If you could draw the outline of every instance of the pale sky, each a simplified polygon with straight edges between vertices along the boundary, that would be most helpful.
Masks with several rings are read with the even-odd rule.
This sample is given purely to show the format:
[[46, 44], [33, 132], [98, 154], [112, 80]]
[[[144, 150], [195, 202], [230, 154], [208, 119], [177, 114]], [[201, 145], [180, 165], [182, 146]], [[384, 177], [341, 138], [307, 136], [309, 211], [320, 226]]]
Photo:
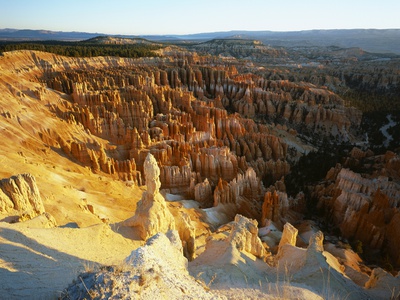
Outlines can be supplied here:
[[195, 1], [187, 0], [172, 0], [166, 1], [154, 0], [13, 0], [0, 0], [0, 28], [33, 29], [43, 29], [57, 31], [78, 31], [95, 33], [140, 35], [149, 34], [182, 34], [237, 30], [253, 30], [294, 31], [314, 29], [335, 29], [374, 28], [378, 29], [395, 28], [400, 28], [400, 0], [286, 0], [247, 0], [243, 1], [235, 0], [199, 0]]

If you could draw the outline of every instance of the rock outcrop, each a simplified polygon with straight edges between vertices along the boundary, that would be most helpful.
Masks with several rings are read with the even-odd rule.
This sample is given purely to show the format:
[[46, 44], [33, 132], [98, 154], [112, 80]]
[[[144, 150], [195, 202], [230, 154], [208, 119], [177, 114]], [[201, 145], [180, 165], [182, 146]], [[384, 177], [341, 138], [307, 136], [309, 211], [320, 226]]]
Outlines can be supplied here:
[[[147, 190], [138, 204], [136, 215], [125, 223], [135, 226], [143, 239], [173, 228], [178, 230], [185, 255], [194, 262], [207, 243], [208, 260], [221, 267], [220, 274], [228, 273], [233, 282], [244, 281], [243, 273], [257, 283], [269, 271], [267, 265], [255, 257], [263, 258], [268, 255], [257, 237], [257, 221], [272, 220], [265, 230], [276, 233], [270, 247], [285, 259], [297, 251], [311, 282], [321, 265], [325, 269], [322, 236], [317, 235], [307, 250], [294, 247], [295, 230], [285, 224], [282, 239], [279, 235], [294, 206], [279, 182], [290, 172], [290, 164], [312, 148], [305, 144], [310, 143], [317, 148], [319, 144], [353, 141], [360, 122], [361, 113], [336, 93], [348, 89], [348, 83], [396, 92], [398, 80], [398, 67], [391, 70], [376, 69], [376, 75], [350, 74], [349, 69], [328, 66], [346, 60], [322, 62], [314, 47], [307, 50], [301, 64], [316, 60], [317, 67], [272, 67], [269, 63], [261, 66], [251, 62], [237, 61], [228, 55], [270, 62], [283, 52], [252, 41], [232, 42], [225, 39], [197, 45], [206, 51], [215, 50], [222, 57], [200, 56], [171, 46], [159, 51], [163, 57], [132, 59], [110, 57], [68, 58], [48, 53], [29, 51], [6, 52], [1, 56], [0, 114], [2, 133], [2, 157], [14, 159], [15, 167], [6, 162], [3, 174], [18, 174], [14, 170], [38, 170], [42, 187], [49, 171], [56, 173], [54, 187], [63, 182], [59, 188], [46, 190], [46, 207], [57, 212], [57, 218], [70, 221], [86, 215], [94, 222], [100, 222], [94, 212], [103, 220], [126, 217], [126, 212], [117, 209], [124, 199], [118, 195], [123, 184], [112, 180], [128, 181], [123, 191], [135, 197], [136, 185], [147, 185]], [[375, 160], [372, 154], [353, 148], [345, 167], [356, 167], [360, 175], [340, 167], [332, 171], [327, 179], [315, 192], [330, 223], [337, 225], [346, 238], [360, 240], [364, 246], [386, 253], [395, 265], [399, 263], [398, 248], [400, 223], [398, 184], [400, 161], [395, 153], [388, 153]], [[14, 179], [13, 192], [1, 190], [0, 214], [21, 214], [21, 220], [44, 212], [37, 200], [30, 201], [31, 193], [18, 190], [35, 189]], [[42, 214], [22, 226], [55, 227], [55, 223], [48, 215]], [[110, 194], [103, 194], [113, 202], [106, 204], [87, 190], [98, 185], [110, 187]], [[186, 199], [179, 203], [165, 203], [159, 192], [160, 188], [177, 195], [174, 199]], [[229, 231], [207, 232], [222, 223], [231, 222], [238, 213]], [[69, 184], [77, 184], [79, 175], [88, 182], [69, 192]], [[83, 208], [83, 214], [71, 214], [77, 206]], [[198, 242], [202, 245], [196, 250], [195, 240], [198, 227]], [[372, 64], [386, 65], [384, 60]], [[317, 277], [319, 286], [325, 284]], [[190, 218], [197, 218], [195, 225]]]
[[137, 227], [140, 233], [140, 237], [144, 240], [146, 240], [150, 237], [160, 232], [164, 233], [172, 229], [175, 229], [175, 221], [166, 204], [165, 200], [159, 191], [161, 184], [159, 180], [160, 170], [154, 157], [154, 156], [149, 153], [144, 164], [144, 171], [147, 187], [147, 191], [143, 193], [141, 200], [138, 202], [136, 211], [134, 216], [123, 223], [127, 226]]
[[279, 255], [279, 248], [280, 250], [282, 246], [287, 244], [292, 246], [296, 246], [296, 242], [298, 233], [298, 231], [292, 224], [288, 223], [287, 222], [284, 226], [284, 227], [281, 239], [279, 243], [278, 250], [278, 257]]
[[[196, 151], [191, 151], [190, 146], [179, 146], [179, 151], [188, 160], [190, 155], [192, 170], [213, 181], [218, 181], [218, 172], [208, 168], [209, 162], [222, 163], [223, 179], [230, 182], [236, 175], [235, 162], [244, 155], [248, 163], [262, 157], [263, 164], [272, 159], [267, 170], [256, 170], [259, 176], [269, 175], [279, 171], [271, 162], [286, 159], [287, 146], [278, 138], [270, 134], [268, 127], [245, 119], [263, 116], [272, 122], [284, 120], [286, 127], [302, 132], [318, 132], [324, 135], [333, 135], [344, 141], [348, 136], [350, 128], [357, 127], [360, 120], [360, 115], [343, 107], [343, 100], [332, 92], [305, 83], [299, 84], [285, 80], [270, 80], [254, 75], [243, 75], [229, 67], [221, 66], [217, 68], [186, 64], [182, 67], [172, 66], [165, 62], [165, 68], [152, 68], [141, 65], [140, 68], [132, 64], [123, 69], [119, 68], [103, 70], [94, 69], [81, 72], [68, 69], [60, 73], [46, 72], [44, 79], [49, 87], [72, 95], [73, 103], [64, 102], [54, 109], [59, 116], [69, 121], [81, 124], [94, 135], [107, 139], [129, 151], [130, 157], [125, 152], [124, 159], [134, 157], [137, 165], [141, 166], [144, 161], [138, 161], [137, 156], [144, 147], [157, 148], [156, 144], [171, 140], [180, 144], [189, 142], [197, 147]], [[227, 161], [200, 159], [201, 167], [197, 163], [196, 156], [205, 152], [199, 151], [216, 145], [225, 145], [238, 156], [233, 159], [229, 156]], [[180, 159], [175, 158], [176, 151], [167, 153], [169, 161], [176, 166]], [[229, 116], [227, 109], [234, 109], [238, 114]], [[107, 154], [118, 160], [122, 159], [109, 152]], [[162, 177], [162, 184], [168, 185]]]
[[213, 197], [211, 186], [207, 178], [203, 181], [203, 182], [196, 184], [194, 188], [194, 199], [198, 202], [203, 206], [206, 207], [210, 207], [214, 204]]
[[77, 299], [81, 298], [104, 299], [157, 299], [161, 298], [180, 299], [225, 299], [214, 295], [210, 292], [206, 291], [205, 288], [190, 275], [187, 269], [187, 260], [182, 254], [182, 245], [177, 231], [169, 231], [165, 234], [159, 233], [147, 240], [146, 245], [135, 250], [129, 255], [121, 266], [114, 266], [104, 267], [98, 272], [92, 272], [81, 274], [76, 282], [68, 287], [63, 293], [67, 295], [64, 299]]
[[[75, 126], [82, 127], [90, 135], [109, 142], [104, 143], [70, 137], [56, 138], [57, 145], [71, 158], [90, 168], [96, 173], [103, 172], [138, 185], [144, 184], [144, 162], [149, 151], [159, 163], [161, 187], [198, 201], [204, 209], [226, 203], [233, 204], [236, 208], [232, 215], [238, 213], [261, 221], [261, 205], [265, 192], [263, 184], [272, 185], [290, 172], [289, 159], [300, 154], [274, 132], [275, 128], [288, 134], [296, 132], [311, 138], [317, 134], [324, 136], [335, 136], [340, 142], [352, 139], [352, 131], [358, 127], [360, 120], [359, 111], [345, 107], [343, 99], [327, 89], [303, 82], [299, 83], [281, 79], [272, 72], [262, 75], [250, 73], [239, 64], [232, 65], [216, 64], [214, 59], [170, 50], [162, 52], [169, 58], [111, 61], [107, 68], [103, 66], [104, 62], [96, 62], [102, 66], [78, 70], [74, 63], [61, 65], [51, 61], [40, 63], [46, 65], [41, 78], [48, 87], [69, 95], [49, 107], [58, 117]], [[262, 45], [254, 44], [254, 51], [272, 50]], [[273, 220], [279, 218], [274, 209], [268, 213]]]
[[260, 219], [259, 202], [263, 192], [263, 187], [254, 170], [250, 166], [244, 175], [238, 174], [238, 176], [229, 183], [221, 179], [219, 180], [218, 184], [215, 188], [213, 197], [214, 199], [213, 207], [217, 207], [220, 205], [232, 204], [235, 208], [234, 214], [242, 214], [255, 219]]
[[234, 220], [230, 234], [228, 238], [228, 242], [234, 247], [240, 251], [245, 251], [254, 255], [259, 258], [264, 258], [267, 256], [267, 252], [258, 236], [258, 225], [256, 220], [252, 220], [240, 215], [236, 215]]
[[[93, 135], [106, 139], [115, 144], [113, 148], [96, 145], [82, 145], [82, 142], [63, 140], [60, 144], [66, 153], [94, 170], [117, 175], [124, 180], [132, 180], [140, 185], [143, 162], [149, 150], [160, 164], [162, 187], [184, 193], [195, 193], [187, 187], [201, 183], [207, 178], [212, 187], [216, 186], [220, 178], [229, 182], [252, 166], [259, 178], [268, 176], [272, 182], [289, 172], [289, 165], [286, 161], [287, 147], [283, 141], [270, 133], [268, 126], [228, 113], [223, 105], [198, 96], [198, 86], [206, 92], [214, 84], [224, 79], [233, 93], [230, 97], [235, 97], [237, 81], [226, 79], [227, 73], [224, 69], [217, 73], [211, 68], [203, 68], [193, 69], [188, 66], [179, 70], [171, 69], [155, 71], [151, 68], [144, 70], [131, 66], [124, 69], [111, 69], [107, 71], [93, 70], [79, 73], [74, 71], [64, 72], [56, 76], [46, 72], [46, 81], [49, 86], [71, 95], [73, 102], [63, 101], [59, 105], [51, 107], [57, 115], [70, 123], [82, 126]], [[164, 71], [168, 77], [174, 78], [175, 85], [163, 83], [156, 78]], [[182, 88], [176, 89], [176, 81], [188, 85], [188, 90]], [[107, 89], [100, 88], [105, 84], [111, 88]], [[222, 93], [230, 93], [223, 88]], [[137, 74], [132, 76], [131, 70]]]
[[211, 54], [219, 57], [227, 61], [231, 61], [233, 57], [235, 58], [242, 59], [255, 60], [259, 62], [269, 61], [280, 58], [286, 57], [287, 53], [284, 50], [267, 46], [265, 46], [262, 42], [257, 40], [237, 39], [214, 39], [210, 41], [197, 44], [189, 47], [197, 52], [202, 53], [209, 55]]
[[3, 179], [0, 182], [0, 212], [7, 213], [16, 212], [25, 219], [30, 219], [45, 212], [42, 200], [34, 176], [30, 174], [18, 174], [18, 175]]
[[196, 231], [195, 226], [190, 218], [190, 216], [185, 212], [180, 211], [177, 215], [174, 215], [176, 229], [179, 233], [180, 238], [182, 242], [183, 251], [184, 255], [189, 261], [193, 260], [195, 256], [196, 246]]
[[[286, 276], [290, 276], [292, 283], [313, 284], [317, 292], [325, 298], [335, 297], [353, 299], [369, 299], [369, 295], [363, 291], [362, 287], [358, 286], [343, 274], [344, 268], [334, 256], [324, 250], [323, 242], [324, 236], [320, 230], [311, 236], [307, 249], [299, 248], [290, 243], [286, 243], [280, 247], [276, 262], [278, 271]], [[294, 231], [290, 230], [292, 232], [285, 236], [292, 238]], [[292, 225], [288, 225], [287, 229]]]

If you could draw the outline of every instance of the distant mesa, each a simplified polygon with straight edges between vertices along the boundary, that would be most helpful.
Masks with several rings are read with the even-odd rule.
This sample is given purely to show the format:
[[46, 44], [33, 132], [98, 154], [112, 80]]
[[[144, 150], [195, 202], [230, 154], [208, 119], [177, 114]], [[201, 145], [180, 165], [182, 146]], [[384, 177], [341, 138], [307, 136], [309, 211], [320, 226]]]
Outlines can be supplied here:
[[94, 44], [116, 45], [128, 45], [137, 44], [154, 45], [158, 45], [160, 46], [161, 44], [148, 40], [144, 38], [137, 37], [127, 38], [129, 37], [108, 36], [96, 36], [96, 37], [85, 40], [85, 43]]

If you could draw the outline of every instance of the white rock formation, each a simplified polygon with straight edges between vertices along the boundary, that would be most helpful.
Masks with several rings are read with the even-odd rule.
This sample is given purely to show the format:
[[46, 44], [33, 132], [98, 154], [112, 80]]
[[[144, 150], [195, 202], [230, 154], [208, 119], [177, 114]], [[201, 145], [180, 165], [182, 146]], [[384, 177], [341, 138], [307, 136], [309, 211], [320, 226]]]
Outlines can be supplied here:
[[245, 251], [254, 255], [260, 258], [266, 257], [267, 253], [258, 235], [258, 224], [256, 220], [252, 220], [245, 217], [241, 215], [236, 215], [233, 224], [231, 232], [228, 239], [229, 243], [235, 247], [240, 251]]
[[[257, 221], [249, 219], [241, 215], [236, 215], [235, 220], [221, 228], [208, 238], [204, 251], [189, 264], [189, 270], [192, 276], [201, 278], [205, 283], [212, 283], [211, 287], [218, 289], [239, 289], [251, 286], [259, 286], [260, 281], [265, 282], [265, 277], [270, 271], [266, 262], [268, 258], [269, 253], [265, 250], [258, 236]], [[268, 299], [265, 293], [261, 292], [263, 298], [241, 296], [233, 297], [228, 292], [229, 299], [245, 299], [249, 298], [258, 299]]]
[[140, 247], [132, 252], [121, 266], [103, 268], [98, 273], [88, 273], [81, 275], [79, 280], [66, 289], [68, 299], [141, 299], [227, 299], [224, 297], [219, 297], [206, 290], [204, 285], [203, 285], [190, 275], [187, 269], [187, 260], [182, 254], [182, 244], [177, 231], [173, 230], [166, 233], [159, 233], [148, 239], [146, 245]]
[[143, 193], [141, 200], [138, 202], [136, 212], [134, 216], [124, 222], [124, 225], [129, 226], [136, 227], [139, 229], [140, 237], [144, 240], [146, 240], [157, 233], [161, 232], [165, 233], [169, 230], [175, 229], [175, 222], [173, 217], [166, 205], [164, 197], [160, 194], [159, 189], [161, 185], [159, 180], [160, 170], [153, 155], [149, 153], [144, 163], [144, 170], [147, 188], [147, 191]]
[[298, 233], [298, 231], [294, 226], [289, 223], [284, 224], [284, 228], [281, 240], [280, 239], [279, 247], [280, 247], [286, 244], [291, 244], [289, 245], [295, 246]]
[[324, 237], [322, 232], [318, 230], [311, 238], [303, 260], [303, 266], [295, 271], [292, 278], [292, 282], [306, 284], [314, 287], [318, 293], [328, 299], [334, 298], [343, 299], [371, 299], [364, 290], [344, 275], [344, 266], [340, 264], [336, 258], [329, 253], [324, 251], [323, 243]]
[[147, 194], [153, 196], [159, 193], [159, 188], [160, 190], [161, 184], [159, 178], [160, 174], [160, 170], [157, 164], [157, 162], [153, 155], [149, 153], [146, 158], [145, 162], [144, 163], [144, 170], [147, 189]]
[[195, 227], [191, 220], [189, 215], [182, 211], [178, 215], [174, 216], [175, 218], [175, 223], [176, 229], [179, 233], [180, 239], [182, 240], [183, 252], [185, 256], [189, 261], [193, 260], [196, 248], [195, 244], [196, 242], [196, 232]]
[[182, 254], [182, 244], [177, 231], [173, 230], [166, 233], [167, 234], [158, 233], [147, 240], [146, 245], [135, 250], [125, 259], [125, 263], [129, 264], [138, 269], [148, 269], [153, 268], [162, 269], [166, 271], [178, 273], [185, 273], [187, 276], [187, 267], [188, 261]]
[[284, 226], [282, 237], [279, 243], [277, 255], [278, 260], [283, 254], [283, 248], [285, 245], [296, 246], [296, 241], [298, 233], [298, 231], [294, 226], [287, 222]]

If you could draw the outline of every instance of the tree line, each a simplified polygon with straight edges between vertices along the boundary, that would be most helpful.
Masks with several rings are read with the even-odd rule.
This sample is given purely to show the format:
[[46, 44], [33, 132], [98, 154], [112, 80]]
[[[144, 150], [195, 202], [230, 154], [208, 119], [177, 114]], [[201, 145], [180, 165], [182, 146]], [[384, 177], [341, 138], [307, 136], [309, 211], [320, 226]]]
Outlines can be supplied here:
[[70, 57], [84, 57], [107, 56], [126, 57], [130, 58], [149, 57], [154, 57], [158, 55], [154, 51], [163, 47], [159, 45], [143, 44], [103, 44], [83, 42], [48, 41], [24, 41], [18, 42], [0, 41], [0, 53], [17, 50], [31, 50], [42, 51]]

